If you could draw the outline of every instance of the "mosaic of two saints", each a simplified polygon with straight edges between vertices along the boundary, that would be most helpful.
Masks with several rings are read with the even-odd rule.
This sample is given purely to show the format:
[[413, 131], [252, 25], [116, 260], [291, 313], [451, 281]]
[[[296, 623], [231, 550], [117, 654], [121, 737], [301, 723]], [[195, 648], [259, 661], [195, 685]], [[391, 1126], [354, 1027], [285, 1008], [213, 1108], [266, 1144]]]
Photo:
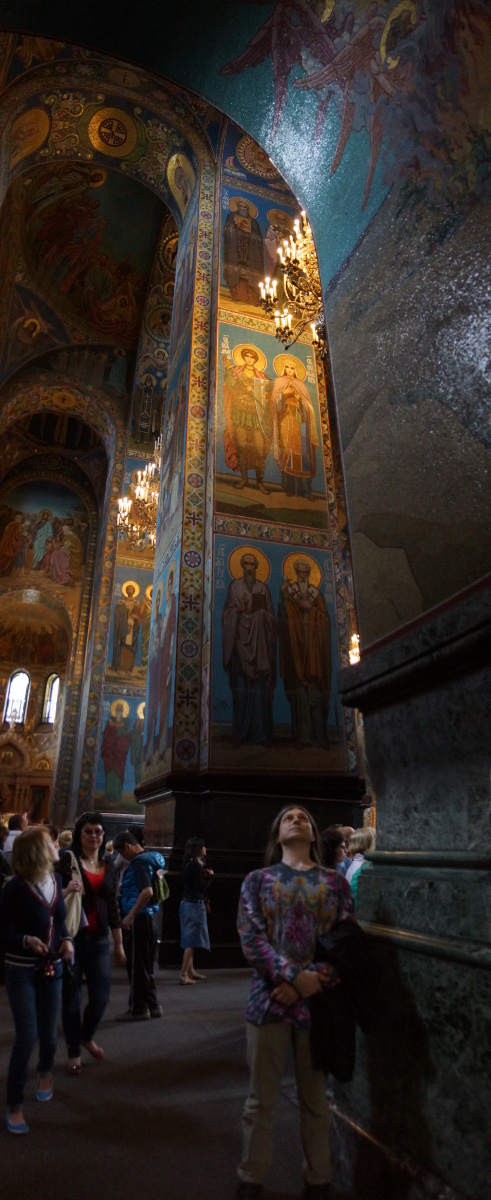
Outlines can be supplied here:
[[274, 381], [268, 373], [266, 355], [258, 342], [266, 340], [269, 354], [272, 340], [257, 335], [255, 344], [239, 343], [232, 347], [233, 333], [221, 333], [223, 406], [219, 421], [223, 431], [223, 443], [217, 449], [217, 510], [232, 513], [261, 512], [277, 520], [314, 527], [326, 527], [324, 472], [317, 409], [317, 397], [313, 400], [306, 383], [307, 367], [300, 357], [285, 353], [278, 353], [273, 359]]

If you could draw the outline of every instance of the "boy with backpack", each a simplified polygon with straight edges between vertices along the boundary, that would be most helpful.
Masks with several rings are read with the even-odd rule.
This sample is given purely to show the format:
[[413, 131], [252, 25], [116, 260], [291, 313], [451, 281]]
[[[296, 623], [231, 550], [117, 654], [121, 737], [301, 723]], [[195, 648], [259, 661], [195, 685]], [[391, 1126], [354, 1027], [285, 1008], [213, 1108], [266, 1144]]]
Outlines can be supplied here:
[[157, 917], [160, 903], [168, 896], [168, 888], [164, 877], [165, 859], [158, 851], [148, 851], [143, 848], [132, 831], [126, 830], [117, 834], [112, 847], [129, 863], [122, 877], [121, 893], [122, 929], [130, 987], [128, 1011], [116, 1018], [120, 1021], [137, 1021], [162, 1017], [162, 1009], [158, 1002], [154, 973], [154, 963], [158, 938]]

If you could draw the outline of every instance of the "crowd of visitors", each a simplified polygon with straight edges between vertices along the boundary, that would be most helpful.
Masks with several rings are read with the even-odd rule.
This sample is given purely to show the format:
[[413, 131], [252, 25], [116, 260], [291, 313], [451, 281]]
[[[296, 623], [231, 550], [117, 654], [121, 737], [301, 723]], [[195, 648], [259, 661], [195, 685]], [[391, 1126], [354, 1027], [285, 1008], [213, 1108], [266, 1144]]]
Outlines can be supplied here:
[[[50, 823], [34, 825], [22, 814], [13, 814], [7, 827], [0, 825], [0, 944], [4, 953], [6, 990], [13, 1018], [15, 1037], [8, 1070], [5, 1127], [12, 1135], [28, 1133], [23, 1104], [29, 1064], [36, 1040], [39, 1044], [36, 1099], [46, 1102], [53, 1096], [53, 1070], [60, 1005], [70, 1076], [82, 1072], [82, 1047], [99, 1062], [106, 1054], [94, 1037], [109, 1000], [111, 978], [110, 933], [117, 965], [128, 967], [129, 1007], [117, 1020], [136, 1021], [162, 1017], [154, 973], [160, 903], [168, 896], [164, 858], [157, 850], [147, 850], [133, 830], [123, 830], [107, 846], [103, 815], [88, 811], [78, 819], [73, 830], [61, 831]], [[296, 805], [281, 809], [272, 826], [263, 868], [248, 875], [241, 888], [238, 927], [243, 953], [253, 973], [246, 1015], [250, 1087], [243, 1114], [243, 1153], [238, 1169], [240, 1200], [257, 1200], [262, 1194], [262, 1183], [271, 1163], [272, 1120], [288, 1050], [293, 1049], [305, 1167], [305, 1197], [321, 1200], [329, 1195], [329, 1113], [323, 1069], [313, 1065], [313, 1018], [330, 995], [340, 998], [345, 952], [360, 970], [359, 939], [364, 936], [356, 925], [355, 904], [360, 873], [371, 866], [365, 855], [375, 844], [374, 830], [332, 825], [320, 834], [310, 812]], [[182, 963], [179, 984], [192, 985], [206, 977], [194, 968], [195, 949], [210, 950], [207, 892], [213, 879], [203, 838], [193, 837], [186, 843], [182, 866], [180, 916]], [[83, 983], [87, 987], [87, 1003], [82, 1007]], [[334, 958], [328, 949], [337, 943]]]

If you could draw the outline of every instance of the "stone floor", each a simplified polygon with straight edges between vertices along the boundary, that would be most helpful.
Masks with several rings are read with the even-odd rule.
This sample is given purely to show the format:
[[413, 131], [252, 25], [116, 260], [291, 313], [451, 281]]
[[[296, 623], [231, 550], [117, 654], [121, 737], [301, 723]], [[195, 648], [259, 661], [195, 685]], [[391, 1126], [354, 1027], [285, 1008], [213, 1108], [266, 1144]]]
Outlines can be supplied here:
[[[95, 1063], [85, 1054], [82, 1077], [73, 1079], [64, 1074], [64, 1044], [60, 1041], [55, 1068], [55, 1097], [48, 1105], [34, 1101], [35, 1061], [33, 1057], [25, 1110], [31, 1133], [19, 1139], [0, 1131], [0, 1200], [195, 1200], [224, 1200], [235, 1195], [235, 1170], [240, 1151], [240, 1116], [247, 1085], [245, 1061], [244, 1012], [249, 980], [249, 971], [209, 970], [207, 982], [186, 988], [179, 987], [177, 971], [158, 972], [158, 991], [165, 1012], [162, 1020], [132, 1025], [119, 1025], [114, 1018], [128, 1006], [125, 972], [115, 969], [111, 1001], [97, 1038], [108, 1053], [105, 1063]], [[291, 1077], [287, 1075], [278, 1108], [275, 1130], [275, 1164], [267, 1183], [266, 1200], [295, 1200], [302, 1191], [298, 1111]], [[0, 1075], [4, 1085], [12, 1038], [12, 1023], [4, 988], [0, 986]]]

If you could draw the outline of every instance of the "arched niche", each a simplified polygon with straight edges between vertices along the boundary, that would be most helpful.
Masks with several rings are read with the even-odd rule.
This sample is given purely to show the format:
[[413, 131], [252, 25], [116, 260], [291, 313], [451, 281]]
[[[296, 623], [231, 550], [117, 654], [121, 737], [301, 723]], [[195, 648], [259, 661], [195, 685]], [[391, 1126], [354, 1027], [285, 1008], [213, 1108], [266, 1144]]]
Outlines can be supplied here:
[[[63, 727], [66, 694], [70, 684], [72, 648], [77, 635], [77, 628], [68, 605], [55, 594], [47, 590], [46, 579], [41, 579], [41, 586], [23, 586], [18, 573], [13, 587], [0, 591], [0, 693], [5, 698], [11, 678], [19, 671], [25, 672], [29, 680], [29, 694], [23, 723], [3, 722], [0, 728], [0, 763], [3, 784], [2, 811], [34, 810], [39, 817], [48, 815], [54, 789]], [[44, 702], [47, 683], [53, 674], [60, 678], [60, 687], [56, 709], [51, 722], [45, 721]], [[0, 575], [0, 587], [4, 586], [5, 576]]]

